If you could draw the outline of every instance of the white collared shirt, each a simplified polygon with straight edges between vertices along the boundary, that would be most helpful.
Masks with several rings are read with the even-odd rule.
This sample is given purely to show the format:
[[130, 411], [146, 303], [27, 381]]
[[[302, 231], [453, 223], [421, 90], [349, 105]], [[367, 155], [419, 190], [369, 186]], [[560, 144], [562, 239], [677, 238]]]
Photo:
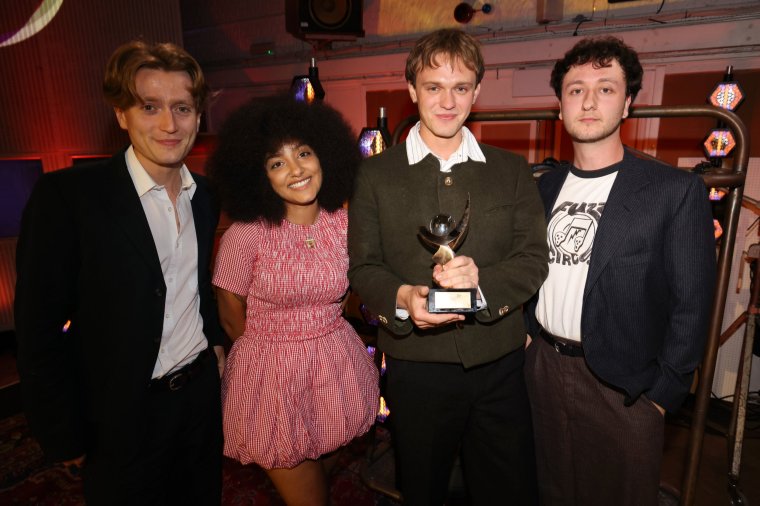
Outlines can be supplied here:
[[451, 172], [451, 168], [456, 164], [462, 163], [470, 159], [474, 161], [485, 163], [486, 159], [476, 139], [469, 129], [465, 126], [461, 127], [462, 137], [462, 141], [457, 149], [447, 160], [443, 160], [430, 150], [421, 138], [420, 131], [421, 123], [417, 122], [411, 129], [406, 140], [406, 148], [408, 163], [411, 165], [418, 163], [430, 153], [437, 157], [441, 165], [439, 170], [446, 173]]
[[[447, 160], [441, 158], [430, 150], [421, 137], [420, 132], [421, 122], [418, 121], [410, 130], [406, 139], [406, 152], [409, 165], [413, 165], [420, 162], [429, 154], [433, 154], [440, 162], [440, 171], [446, 173], [451, 172], [453, 166], [471, 159], [477, 162], [485, 163], [486, 159], [476, 139], [469, 129], [465, 126], [461, 127], [462, 141], [459, 146], [451, 155]], [[485, 298], [479, 286], [478, 291], [479, 297], [477, 301], [477, 306], [479, 310], [485, 308], [487, 305]], [[405, 320], [409, 318], [409, 314], [407, 310], [400, 308], [396, 308], [396, 317], [401, 320]]]
[[198, 287], [198, 247], [191, 202], [196, 189], [196, 184], [186, 166], [180, 167], [181, 188], [176, 200], [176, 211], [164, 186], [158, 185], [143, 167], [130, 146], [126, 153], [127, 167], [147, 218], [159, 258], [166, 288], [163, 329], [159, 351], [152, 377], [157, 378], [192, 361], [208, 344], [203, 332], [203, 322], [200, 312], [200, 299]]

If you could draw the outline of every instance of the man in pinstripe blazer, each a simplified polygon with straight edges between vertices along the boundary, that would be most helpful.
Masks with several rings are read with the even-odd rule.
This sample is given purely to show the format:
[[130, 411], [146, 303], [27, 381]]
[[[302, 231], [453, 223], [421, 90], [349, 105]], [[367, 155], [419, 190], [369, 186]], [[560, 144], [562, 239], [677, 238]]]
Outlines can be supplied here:
[[582, 40], [555, 64], [551, 82], [560, 101], [560, 118], [574, 142], [574, 163], [542, 176], [539, 187], [547, 215], [550, 271], [527, 315], [533, 339], [527, 350], [525, 371], [533, 414], [541, 504], [584, 505], [657, 505], [665, 411], [675, 411], [687, 395], [704, 347], [715, 274], [715, 255], [710, 207], [704, 186], [696, 176], [645, 158], [623, 146], [619, 128], [641, 86], [643, 71], [635, 51], [614, 37]]

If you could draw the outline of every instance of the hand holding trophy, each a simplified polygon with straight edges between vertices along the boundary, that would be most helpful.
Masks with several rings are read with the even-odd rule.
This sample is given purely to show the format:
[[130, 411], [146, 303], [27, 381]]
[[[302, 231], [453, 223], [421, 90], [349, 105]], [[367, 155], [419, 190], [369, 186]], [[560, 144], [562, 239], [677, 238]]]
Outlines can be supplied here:
[[[464, 212], [458, 223], [449, 215], [441, 214], [434, 216], [426, 227], [420, 227], [418, 235], [425, 244], [437, 249], [432, 258], [434, 262], [442, 266], [455, 257], [454, 251], [463, 241], [468, 231], [470, 212], [470, 200], [469, 195]], [[428, 313], [471, 313], [477, 311], [476, 300], [477, 289], [473, 288], [431, 288], [428, 295]]]

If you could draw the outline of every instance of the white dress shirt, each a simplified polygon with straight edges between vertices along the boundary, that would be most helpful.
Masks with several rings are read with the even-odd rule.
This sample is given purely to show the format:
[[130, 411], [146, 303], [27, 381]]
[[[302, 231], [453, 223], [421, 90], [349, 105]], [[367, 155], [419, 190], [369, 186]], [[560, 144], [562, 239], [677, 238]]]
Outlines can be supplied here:
[[407, 158], [410, 165], [418, 163], [430, 153], [437, 157], [441, 165], [440, 168], [441, 172], [449, 173], [455, 164], [462, 163], [470, 159], [474, 161], [485, 163], [486, 161], [485, 156], [480, 148], [478, 143], [471, 131], [464, 125], [461, 130], [462, 134], [462, 141], [456, 151], [450, 156], [448, 160], [444, 160], [439, 157], [429, 149], [420, 136], [420, 131], [421, 123], [417, 121], [417, 124], [411, 128], [406, 140], [406, 146]]
[[157, 184], [140, 163], [131, 145], [126, 154], [127, 166], [149, 224], [159, 258], [166, 288], [166, 294], [163, 329], [159, 351], [152, 377], [158, 378], [194, 360], [199, 353], [209, 345], [203, 333], [203, 320], [200, 314], [200, 298], [198, 286], [198, 247], [191, 202], [197, 186], [185, 165], [180, 168], [181, 188], [176, 200], [176, 211], [165, 187]]

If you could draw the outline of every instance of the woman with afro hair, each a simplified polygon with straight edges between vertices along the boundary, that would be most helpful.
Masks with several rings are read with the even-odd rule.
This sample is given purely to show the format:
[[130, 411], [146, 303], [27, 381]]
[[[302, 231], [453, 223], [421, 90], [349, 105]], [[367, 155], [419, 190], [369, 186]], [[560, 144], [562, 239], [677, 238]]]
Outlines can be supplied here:
[[207, 168], [226, 212], [234, 222], [221, 239], [212, 283], [217, 287], [219, 311], [223, 327], [234, 342], [227, 360], [222, 384], [225, 455], [247, 464], [254, 462], [265, 470], [286, 503], [290, 505], [327, 505], [328, 499], [327, 476], [340, 448], [369, 429], [375, 419], [379, 399], [377, 370], [358, 335], [342, 316], [342, 302], [348, 290], [347, 215], [343, 205], [351, 194], [354, 173], [360, 160], [354, 134], [339, 113], [325, 105], [308, 105], [285, 98], [252, 101], [233, 114], [221, 129], [216, 149]]

